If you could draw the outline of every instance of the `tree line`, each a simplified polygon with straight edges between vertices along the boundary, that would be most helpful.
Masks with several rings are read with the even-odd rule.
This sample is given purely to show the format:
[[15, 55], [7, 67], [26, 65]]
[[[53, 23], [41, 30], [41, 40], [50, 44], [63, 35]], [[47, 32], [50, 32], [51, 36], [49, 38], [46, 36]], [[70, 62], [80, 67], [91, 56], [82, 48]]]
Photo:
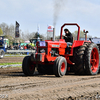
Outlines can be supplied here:
[[20, 42], [24, 42], [25, 40], [29, 40], [33, 38], [37, 38], [37, 36], [41, 38], [44, 40], [46, 39], [44, 38], [46, 38], [44, 34], [41, 35], [40, 33], [39, 36], [38, 36], [38, 32], [33, 32], [31, 33], [28, 31], [23, 32], [20, 28], [19, 32], [20, 36], [19, 38], [15, 38], [15, 26], [13, 24], [9, 25], [8, 25], [5, 23], [1, 23], [0, 26], [0, 36], [4, 36], [9, 39], [10, 44], [14, 43], [18, 41]]

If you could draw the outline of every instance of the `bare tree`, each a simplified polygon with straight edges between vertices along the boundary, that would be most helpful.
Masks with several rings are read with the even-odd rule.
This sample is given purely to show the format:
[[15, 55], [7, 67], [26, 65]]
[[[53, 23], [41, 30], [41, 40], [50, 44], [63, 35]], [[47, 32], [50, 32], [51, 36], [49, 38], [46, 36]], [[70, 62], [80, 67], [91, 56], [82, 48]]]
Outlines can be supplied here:
[[6, 23], [2, 23], [1, 25], [0, 23], [0, 27], [2, 30], [4, 35], [7, 35], [6, 31], [7, 32], [6, 30], [8, 29], [8, 25]]

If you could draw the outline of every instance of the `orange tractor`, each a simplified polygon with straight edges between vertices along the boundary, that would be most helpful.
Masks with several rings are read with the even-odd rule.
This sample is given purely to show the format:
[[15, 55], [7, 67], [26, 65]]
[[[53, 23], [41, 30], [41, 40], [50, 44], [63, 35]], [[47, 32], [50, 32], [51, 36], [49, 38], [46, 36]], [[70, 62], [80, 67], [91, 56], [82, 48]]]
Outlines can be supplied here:
[[[25, 75], [30, 76], [34, 74], [35, 68], [36, 66], [39, 73], [47, 74], [51, 73], [58, 77], [64, 76], [66, 73], [72, 70], [76, 73], [74, 74], [79, 74], [94, 75], [98, 74], [99, 70], [99, 53], [98, 46], [89, 40], [88, 42], [86, 38], [84, 39], [86, 40], [79, 40], [80, 32], [80, 26], [78, 24], [74, 23], [65, 23], [61, 28], [61, 32], [59, 41], [55, 41], [54, 38], [52, 42], [52, 40], [48, 40], [42, 41], [37, 42], [36, 47], [37, 45], [37, 49], [36, 53], [32, 53], [30, 56], [26, 56], [23, 60], [22, 67], [22, 69]], [[74, 25], [78, 27], [78, 29], [77, 40], [74, 40], [72, 45], [68, 48], [70, 48], [70, 52], [67, 54], [66, 52], [67, 44], [63, 38], [62, 40], [63, 28], [67, 25]], [[85, 35], [86, 37], [88, 36], [86, 35]]]

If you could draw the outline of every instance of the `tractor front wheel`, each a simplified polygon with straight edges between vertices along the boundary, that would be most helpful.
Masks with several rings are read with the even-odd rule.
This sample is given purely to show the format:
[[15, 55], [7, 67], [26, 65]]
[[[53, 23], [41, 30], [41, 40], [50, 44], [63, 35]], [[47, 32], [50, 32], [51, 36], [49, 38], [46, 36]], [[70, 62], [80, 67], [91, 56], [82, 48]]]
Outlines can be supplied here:
[[26, 56], [23, 60], [22, 67], [23, 73], [27, 76], [32, 76], [33, 75], [35, 70], [35, 66], [31, 60], [31, 57], [30, 56]]
[[60, 77], [65, 75], [66, 74], [67, 66], [67, 62], [65, 58], [63, 57], [57, 57], [54, 63], [53, 70], [54, 73], [56, 77]]

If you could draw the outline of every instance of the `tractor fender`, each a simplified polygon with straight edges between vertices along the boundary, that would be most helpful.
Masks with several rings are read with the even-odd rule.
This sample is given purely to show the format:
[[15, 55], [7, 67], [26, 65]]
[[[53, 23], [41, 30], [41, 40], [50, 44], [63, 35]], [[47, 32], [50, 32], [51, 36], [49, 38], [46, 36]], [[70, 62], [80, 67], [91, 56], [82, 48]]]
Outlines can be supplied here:
[[73, 47], [78, 47], [83, 45], [84, 43], [84, 41], [79, 41], [75, 40], [73, 43], [72, 47], [75, 48]]
[[71, 50], [71, 54], [73, 55], [73, 49], [77, 47], [83, 46], [85, 42], [86, 43], [91, 43], [91, 41], [87, 41], [81, 40], [77, 41], [79, 40], [74, 40]]

